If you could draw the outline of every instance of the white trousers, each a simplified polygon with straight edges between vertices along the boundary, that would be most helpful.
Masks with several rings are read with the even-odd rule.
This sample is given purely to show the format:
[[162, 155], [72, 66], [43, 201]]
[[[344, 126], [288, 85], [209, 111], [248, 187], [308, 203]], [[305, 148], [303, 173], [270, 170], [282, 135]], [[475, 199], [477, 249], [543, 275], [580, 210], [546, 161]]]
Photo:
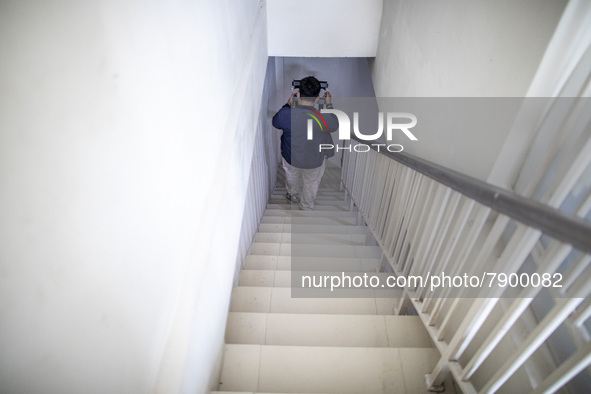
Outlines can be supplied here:
[[309, 169], [302, 169], [292, 166], [282, 157], [282, 164], [285, 171], [286, 179], [286, 186], [289, 193], [293, 196], [299, 195], [300, 199], [299, 207], [303, 210], [312, 210], [314, 207], [314, 202], [318, 189], [319, 185], [325, 170], [325, 165], [324, 160], [320, 167]]

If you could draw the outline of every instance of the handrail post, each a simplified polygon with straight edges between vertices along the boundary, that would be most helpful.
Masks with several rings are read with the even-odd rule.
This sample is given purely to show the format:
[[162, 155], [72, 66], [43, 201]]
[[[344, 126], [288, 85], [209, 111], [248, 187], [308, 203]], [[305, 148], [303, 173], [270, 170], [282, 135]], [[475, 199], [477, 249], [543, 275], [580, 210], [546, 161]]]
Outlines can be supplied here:
[[443, 384], [444, 380], [448, 377], [450, 372], [447, 360], [443, 357], [441, 357], [434, 369], [430, 374], [425, 375], [427, 390], [433, 392], [441, 392], [445, 391]]

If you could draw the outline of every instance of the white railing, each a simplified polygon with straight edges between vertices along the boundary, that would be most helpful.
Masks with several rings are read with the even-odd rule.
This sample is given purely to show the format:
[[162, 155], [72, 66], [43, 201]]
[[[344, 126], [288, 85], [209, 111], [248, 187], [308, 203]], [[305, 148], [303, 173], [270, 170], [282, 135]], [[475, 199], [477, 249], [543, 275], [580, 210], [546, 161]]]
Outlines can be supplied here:
[[[591, 224], [583, 219], [591, 209], [591, 190], [587, 187], [583, 198], [578, 198], [576, 216], [555, 209], [576, 186], [581, 174], [588, 170], [591, 157], [583, 146], [572, 158], [573, 163], [583, 168], [579, 171], [566, 170], [567, 175], [558, 184], [563, 194], [552, 190], [538, 202], [405, 154], [358, 153], [353, 149], [344, 153], [342, 175], [343, 184], [383, 251], [382, 266], [400, 276], [424, 278], [424, 286], [407, 287], [397, 309], [400, 314], [410, 302], [417, 311], [441, 354], [441, 358], [431, 374], [426, 377], [429, 389], [437, 391], [450, 372], [464, 393], [523, 392], [576, 392], [591, 384], [587, 369], [591, 363], [591, 300]], [[451, 277], [472, 279], [471, 283], [455, 281], [460, 286], [433, 286], [443, 274]], [[485, 286], [477, 286], [476, 279]]]

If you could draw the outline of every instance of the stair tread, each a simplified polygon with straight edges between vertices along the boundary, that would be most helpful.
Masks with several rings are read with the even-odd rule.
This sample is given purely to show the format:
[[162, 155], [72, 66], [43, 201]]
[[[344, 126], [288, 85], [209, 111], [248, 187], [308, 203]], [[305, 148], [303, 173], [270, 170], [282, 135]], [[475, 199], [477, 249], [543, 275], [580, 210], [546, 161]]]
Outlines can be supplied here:
[[[343, 193], [335, 192], [324, 191], [324, 192], [319, 191], [316, 196], [314, 201], [317, 203], [323, 203], [328, 201], [333, 202], [337, 201], [343, 203], [349, 203], [350, 199], [347, 199]], [[280, 192], [274, 191], [269, 195], [269, 202], [271, 202], [270, 200], [277, 200], [278, 203], [285, 203], [289, 204], [291, 203], [286, 197], [287, 192], [285, 191]]]
[[370, 315], [341, 315], [309, 314], [264, 313], [230, 312], [226, 332], [226, 343], [239, 344], [264, 344], [269, 345], [363, 347], [433, 347], [429, 336], [418, 316]]
[[261, 243], [280, 243], [303, 244], [320, 244], [329, 245], [327, 244], [343, 245], [347, 244], [363, 246], [366, 239], [366, 233], [356, 234], [322, 233], [303, 233], [299, 232], [291, 233], [271, 233], [259, 232], [255, 235], [254, 242]]
[[[331, 196], [338, 197], [344, 199], [345, 195], [343, 191], [338, 191], [333, 189], [327, 188], [319, 188], [317, 192], [317, 197], [327, 196]], [[273, 191], [273, 195], [277, 195], [280, 196], [285, 197], [288, 191], [284, 188], [277, 188]]]
[[[339, 190], [335, 190], [331, 187], [319, 186], [318, 190], [319, 194], [320, 192], [327, 193], [332, 193], [340, 195], [344, 195], [344, 192]], [[286, 193], [287, 192], [287, 188], [285, 186], [277, 185], [274, 190], [278, 193], [282, 192]]]
[[260, 223], [276, 223], [312, 225], [314, 224], [319, 225], [333, 225], [354, 226], [358, 225], [356, 217], [333, 217], [311, 216], [296, 217], [286, 216], [263, 216]]
[[[259, 391], [254, 392], [250, 391], [246, 392], [242, 391], [210, 391], [210, 394], [299, 394], [297, 393], [283, 393], [273, 392], [275, 393], [267, 392], [264, 393]], [[307, 394], [330, 394], [328, 393], [304, 393]], [[305, 394], [303, 393], [298, 393], [301, 394]]]
[[[356, 291], [355, 294], [368, 295], [368, 297], [358, 297], [338, 298], [341, 293], [335, 290], [333, 298], [292, 298], [292, 288], [282, 287], [236, 286], [232, 291], [230, 307], [231, 312], [289, 313], [318, 314], [350, 314], [373, 315], [391, 315], [397, 300], [393, 295], [402, 296], [402, 291], [394, 291], [392, 297], [378, 298], [370, 298], [372, 291]], [[307, 294], [314, 294], [313, 290]]]
[[[345, 203], [340, 205], [336, 204], [325, 205], [321, 204], [315, 208], [318, 210], [329, 211], [333, 211], [350, 212], [349, 206], [348, 202], [345, 206]], [[267, 204], [266, 209], [298, 209], [297, 204], [289, 204], [284, 202], [282, 203], [271, 203]]]
[[261, 223], [259, 226], [258, 232], [263, 233], [285, 233], [308, 234], [313, 233], [336, 234], [367, 234], [368, 230], [368, 226], [329, 224], [302, 224], [280, 223]]
[[270, 392], [343, 393], [381, 393], [388, 392], [411, 393], [427, 393], [423, 377], [433, 369], [440, 356], [437, 350], [432, 348], [365, 348], [291, 346], [230, 344], [225, 346], [224, 359], [220, 382], [224, 390], [234, 390]]
[[308, 211], [296, 209], [271, 209], [267, 208], [264, 213], [263, 217], [277, 216], [290, 217], [331, 217], [352, 218], [356, 218], [358, 214], [356, 212], [346, 211], [325, 210], [317, 209], [319, 210]]
[[353, 245], [341, 245], [303, 244], [280, 243], [264, 242], [253, 242], [251, 245], [250, 253], [261, 255], [290, 256], [307, 257], [359, 257], [380, 258], [382, 254], [381, 248], [377, 246]]
[[[350, 206], [350, 203], [346, 201], [342, 200], [315, 200], [315, 208], [317, 208], [321, 206], [330, 205], [348, 207]], [[287, 201], [285, 197], [286, 196], [271, 196], [268, 202], [270, 204], [285, 204]]]
[[[265, 393], [258, 391], [254, 392], [250, 391], [247, 392], [243, 391], [210, 391], [210, 394], [305, 394], [303, 393], [284, 393], [272, 392], [274, 393], [268, 392], [263, 392]], [[304, 393], [307, 394], [330, 394], [328, 393]]]
[[332, 271], [339, 270], [351, 272], [365, 272], [374, 271], [379, 264], [379, 258], [363, 257], [309, 257], [303, 258], [288, 256], [279, 256], [250, 254], [246, 258], [243, 269], [248, 270], [252, 269], [259, 270], [292, 270], [292, 265], [303, 270]]
[[239, 274], [239, 286], [270, 287], [292, 287], [292, 277], [297, 281], [301, 281], [303, 275], [313, 275], [317, 277], [336, 275], [340, 277], [341, 275], [354, 276], [359, 276], [365, 274], [371, 275], [377, 272], [371, 272], [355, 270], [351, 271], [346, 271], [339, 267], [327, 267], [329, 270], [318, 270], [315, 266], [313, 270], [300, 269], [302, 268], [298, 263], [296, 267], [299, 270], [273, 270], [259, 269], [241, 270]]

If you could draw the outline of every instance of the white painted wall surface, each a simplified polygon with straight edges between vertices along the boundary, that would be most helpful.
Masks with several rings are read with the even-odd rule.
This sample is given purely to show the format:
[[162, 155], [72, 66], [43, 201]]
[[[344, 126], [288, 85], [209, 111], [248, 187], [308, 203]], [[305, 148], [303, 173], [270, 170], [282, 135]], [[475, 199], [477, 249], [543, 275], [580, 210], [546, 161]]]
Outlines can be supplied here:
[[[583, 1], [570, 1], [567, 6], [527, 93], [527, 97], [591, 97], [588, 84], [591, 67], [591, 2]], [[509, 135], [487, 181], [508, 188], [514, 188], [518, 178], [527, 179], [533, 176], [534, 171], [539, 165], [538, 159], [547, 156], [546, 149], [540, 150], [531, 150], [536, 139], [540, 141], [540, 119], [546, 118], [547, 107], [536, 108], [526, 107], [521, 111], [517, 120]], [[528, 154], [530, 159], [527, 163]]]
[[296, 1], [276, 0], [268, 0], [268, 44], [270, 56], [313, 57], [371, 57], [376, 56], [376, 52], [382, 7], [382, 0], [300, 0]]
[[[519, 97], [525, 95], [564, 9], [566, 1], [544, 1], [522, 0], [481, 1], [455, 0], [448, 1], [426, 0], [420, 1], [384, 0], [379, 43], [376, 57], [372, 64], [372, 76], [377, 97]], [[509, 133], [509, 128], [493, 133], [477, 130], [468, 140], [463, 133], [441, 133], [437, 130], [420, 136], [417, 144], [405, 146], [406, 151], [448, 167], [486, 180]], [[440, 149], [444, 145], [454, 149]]]
[[267, 57], [265, 13], [257, 1], [205, 0], [196, 2], [58, 0], [52, 1], [0, 2], [0, 223], [0, 392], [53, 393], [93, 393], [206, 392], [216, 381], [238, 244]]

